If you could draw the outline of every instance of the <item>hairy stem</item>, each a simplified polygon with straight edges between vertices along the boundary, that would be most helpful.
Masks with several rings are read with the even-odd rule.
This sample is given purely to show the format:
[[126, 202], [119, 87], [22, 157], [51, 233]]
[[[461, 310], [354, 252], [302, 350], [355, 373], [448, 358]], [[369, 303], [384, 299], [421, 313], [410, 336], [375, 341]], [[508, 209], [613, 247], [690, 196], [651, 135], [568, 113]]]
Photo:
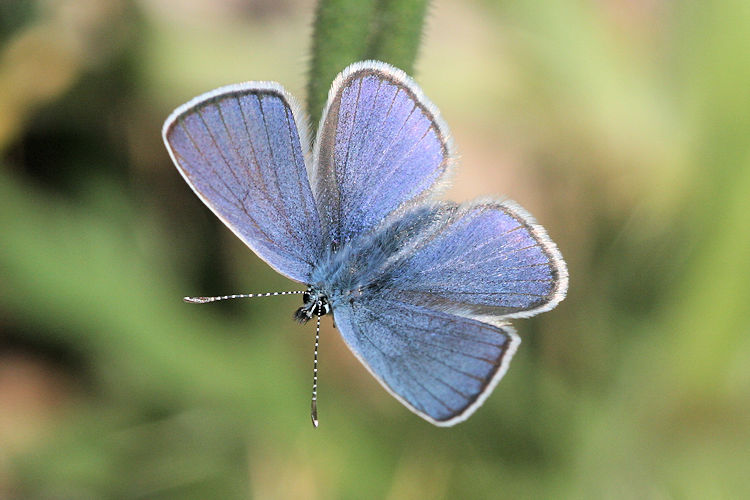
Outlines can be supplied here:
[[416, 59], [429, 0], [319, 0], [314, 25], [308, 86], [307, 107], [314, 128], [319, 121], [331, 82], [340, 71], [353, 62], [369, 59], [375, 59], [389, 63], [411, 73]]

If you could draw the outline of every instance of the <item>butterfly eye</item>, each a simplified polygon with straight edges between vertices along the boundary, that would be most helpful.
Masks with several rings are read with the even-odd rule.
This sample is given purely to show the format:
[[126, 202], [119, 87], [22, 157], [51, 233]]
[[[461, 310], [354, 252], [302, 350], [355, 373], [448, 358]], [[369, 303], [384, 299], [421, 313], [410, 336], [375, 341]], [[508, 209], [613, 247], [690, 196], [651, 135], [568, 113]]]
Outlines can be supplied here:
[[303, 303], [306, 304], [310, 301], [311, 296], [309, 292], [304, 292], [303, 295]]

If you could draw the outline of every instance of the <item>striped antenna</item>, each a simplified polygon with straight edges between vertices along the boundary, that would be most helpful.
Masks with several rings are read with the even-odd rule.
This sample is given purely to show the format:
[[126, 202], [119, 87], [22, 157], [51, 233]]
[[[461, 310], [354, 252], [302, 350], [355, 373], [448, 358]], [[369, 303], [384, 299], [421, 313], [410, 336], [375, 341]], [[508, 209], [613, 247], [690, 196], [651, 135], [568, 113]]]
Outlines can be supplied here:
[[316, 325], [316, 329], [314, 349], [313, 378], [313, 383], [311, 405], [311, 418], [313, 426], [317, 428], [319, 424], [317, 410], [317, 390], [318, 358], [318, 352], [320, 332], [320, 322], [322, 306], [322, 302], [318, 300], [317, 307], [317, 312], [318, 310]]
[[297, 294], [302, 294], [306, 291], [285, 291], [281, 292], [272, 292], [252, 294], [238, 294], [221, 296], [207, 297], [184, 297], [183, 300], [188, 303], [202, 304], [219, 301], [231, 299], [262, 297]]

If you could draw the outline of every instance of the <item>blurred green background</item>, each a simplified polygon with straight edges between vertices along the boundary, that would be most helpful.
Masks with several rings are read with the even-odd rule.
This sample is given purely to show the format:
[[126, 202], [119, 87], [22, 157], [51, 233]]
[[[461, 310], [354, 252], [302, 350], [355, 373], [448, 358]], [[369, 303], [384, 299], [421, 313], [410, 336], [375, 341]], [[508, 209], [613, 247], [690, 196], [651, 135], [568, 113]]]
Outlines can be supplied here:
[[313, 0], [13, 0], [0, 2], [0, 498], [389, 498], [748, 498], [750, 493], [750, 3], [745, 0], [690, 1], [642, 0], [435, 0], [430, 7], [413, 73], [451, 127], [462, 161], [448, 197], [459, 200], [500, 193], [518, 201], [546, 226], [570, 265], [569, 297], [553, 312], [515, 323], [524, 341], [504, 380], [474, 417], [451, 429], [435, 428], [400, 406], [358, 365], [326, 318], [321, 343], [320, 428], [313, 431], [308, 417], [314, 328], [291, 322], [298, 296], [199, 306], [182, 304], [181, 296], [299, 289], [261, 262], [200, 203], [174, 169], [161, 142], [160, 126], [173, 107], [216, 86], [246, 80], [276, 80], [304, 101], [306, 90], [315, 8]]

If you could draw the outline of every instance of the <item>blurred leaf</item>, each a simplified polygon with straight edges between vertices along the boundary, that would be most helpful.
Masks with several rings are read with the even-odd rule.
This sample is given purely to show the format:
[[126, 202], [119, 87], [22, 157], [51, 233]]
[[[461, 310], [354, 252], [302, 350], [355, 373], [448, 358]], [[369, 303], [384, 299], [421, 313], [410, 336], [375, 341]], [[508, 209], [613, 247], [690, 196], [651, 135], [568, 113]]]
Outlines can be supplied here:
[[[690, 169], [694, 174], [693, 189], [681, 215], [689, 226], [694, 245], [682, 279], [676, 286], [671, 306], [665, 310], [664, 329], [674, 335], [678, 349], [672, 352], [675, 371], [680, 370], [679, 360], [693, 359], [690, 374], [673, 373], [691, 392], [700, 389], [712, 393], [722, 386], [727, 366], [750, 346], [750, 309], [746, 303], [750, 293], [750, 172], [750, 82], [750, 38], [746, 35], [750, 22], [750, 4], [739, 0], [691, 3], [682, 13], [680, 36], [685, 44], [678, 44], [680, 61], [685, 84], [683, 96], [691, 133]], [[704, 327], [710, 328], [710, 335], [705, 334]]]

